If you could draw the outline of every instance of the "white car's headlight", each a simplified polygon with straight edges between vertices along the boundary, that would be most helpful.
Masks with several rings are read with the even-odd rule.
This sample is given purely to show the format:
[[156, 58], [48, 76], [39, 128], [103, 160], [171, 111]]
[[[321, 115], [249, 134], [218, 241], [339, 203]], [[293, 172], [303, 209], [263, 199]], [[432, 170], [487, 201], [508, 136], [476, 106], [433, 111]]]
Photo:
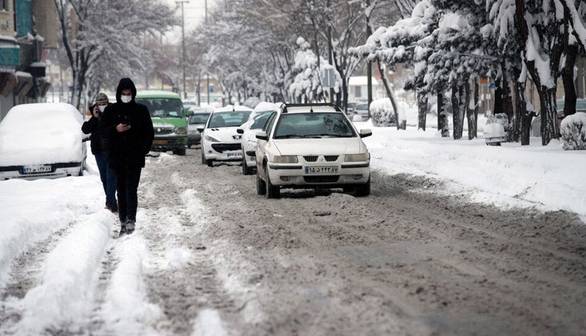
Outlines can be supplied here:
[[175, 133], [179, 135], [183, 135], [187, 134], [187, 128], [185, 127], [176, 127], [175, 129]]
[[206, 135], [205, 134], [205, 138], [207, 141], [214, 142], [220, 142], [220, 141], [213, 137]]
[[293, 155], [274, 155], [273, 158], [272, 162], [277, 163], [287, 164], [292, 163], [298, 163], [298, 159], [297, 156]]
[[346, 154], [344, 158], [344, 161], [347, 162], [358, 162], [369, 161], [369, 153], [362, 153], [358, 154]]

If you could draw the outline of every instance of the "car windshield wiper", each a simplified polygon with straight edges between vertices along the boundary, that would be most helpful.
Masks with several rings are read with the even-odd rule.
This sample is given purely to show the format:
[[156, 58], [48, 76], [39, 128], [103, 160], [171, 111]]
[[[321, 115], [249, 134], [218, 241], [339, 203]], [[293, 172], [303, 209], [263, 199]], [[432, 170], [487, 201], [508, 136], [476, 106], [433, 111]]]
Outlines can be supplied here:
[[352, 137], [351, 135], [333, 134], [329, 133], [325, 133], [323, 134], [313, 134], [305, 136], [303, 137], [314, 137], [318, 138], [325, 137]]

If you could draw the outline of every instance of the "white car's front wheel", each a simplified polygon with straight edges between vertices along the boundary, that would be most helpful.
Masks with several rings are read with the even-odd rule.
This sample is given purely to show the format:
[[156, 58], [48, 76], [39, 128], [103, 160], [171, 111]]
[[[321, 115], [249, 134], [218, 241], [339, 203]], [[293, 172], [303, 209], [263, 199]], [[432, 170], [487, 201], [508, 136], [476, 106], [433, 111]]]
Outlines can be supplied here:
[[371, 187], [370, 178], [369, 179], [366, 183], [362, 184], [356, 186], [355, 191], [355, 196], [360, 197], [364, 197], [369, 196], [371, 191]]

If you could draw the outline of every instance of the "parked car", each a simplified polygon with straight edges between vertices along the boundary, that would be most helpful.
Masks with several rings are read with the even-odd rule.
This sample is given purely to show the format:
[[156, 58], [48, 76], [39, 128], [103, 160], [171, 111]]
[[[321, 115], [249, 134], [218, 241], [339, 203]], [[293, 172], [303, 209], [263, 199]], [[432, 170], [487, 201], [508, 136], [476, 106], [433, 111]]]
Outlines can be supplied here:
[[83, 143], [82, 138], [81, 126], [83, 122], [82, 114], [72, 105], [57, 103], [45, 103], [41, 104], [26, 104], [18, 105], [10, 109], [0, 124], [0, 180], [16, 178], [30, 179], [41, 178], [51, 178], [82, 175], [86, 158], [86, 147]]
[[230, 105], [225, 107], [217, 109], [211, 114], [205, 126], [197, 129], [202, 134], [201, 145], [201, 154], [202, 164], [206, 164], [212, 168], [214, 161], [242, 161], [241, 134], [237, 134], [237, 129], [243, 124], [248, 121], [253, 109], [242, 106], [234, 106]]
[[256, 152], [257, 172], [256, 183], [257, 194], [273, 198], [279, 198], [281, 188], [343, 188], [345, 192], [353, 191], [356, 196], [365, 196], [370, 194], [370, 155], [362, 139], [373, 134], [369, 129], [357, 131], [346, 115], [336, 107], [326, 104], [288, 104], [270, 121], [266, 132], [259, 132], [256, 136], [258, 140]]
[[272, 119], [278, 111], [267, 111], [263, 113], [258, 114], [237, 129], [237, 133], [242, 134], [242, 173], [245, 175], [249, 175], [253, 174], [256, 167], [256, 158], [255, 160], [257, 141], [256, 136], [257, 132], [264, 130], [266, 133], [266, 127], [271, 119]]
[[198, 130], [198, 128], [204, 127], [212, 111], [208, 112], [196, 112], [191, 114], [188, 119], [188, 147], [191, 149], [192, 145], [200, 144], [201, 140], [201, 135]]
[[369, 110], [368, 103], [364, 102], [366, 103], [359, 103], [355, 106], [352, 117], [351, 118], [352, 121], [365, 121], [369, 119]]
[[506, 142], [508, 137], [507, 131], [508, 119], [507, 115], [503, 113], [499, 113], [491, 116], [487, 119], [486, 125], [484, 128], [484, 135], [486, 144], [492, 146], [500, 146], [502, 142]]
[[136, 98], [137, 103], [145, 105], [150, 112], [153, 123], [155, 134], [152, 149], [156, 151], [173, 151], [174, 154], [181, 155], [185, 155], [188, 138], [187, 131], [188, 123], [180, 96], [174, 92], [153, 90], [147, 90], [143, 91], [139, 91]]

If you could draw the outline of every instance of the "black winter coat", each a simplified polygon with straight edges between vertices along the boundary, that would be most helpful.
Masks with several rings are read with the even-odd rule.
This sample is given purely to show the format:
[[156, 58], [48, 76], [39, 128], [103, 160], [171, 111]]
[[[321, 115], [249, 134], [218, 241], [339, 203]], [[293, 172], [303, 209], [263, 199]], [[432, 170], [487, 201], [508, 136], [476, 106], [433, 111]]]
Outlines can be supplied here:
[[[124, 103], [118, 102], [109, 106], [104, 112], [103, 117], [108, 136], [110, 166], [115, 169], [125, 166], [132, 167], [144, 167], [145, 163], [145, 155], [150, 151], [154, 136], [154, 132], [151, 118], [148, 109], [144, 105], [136, 103], [134, 99], [129, 103]], [[128, 124], [132, 127], [128, 131], [121, 133], [117, 133], [116, 126], [121, 123]]]
[[90, 119], [84, 122], [82, 126], [82, 132], [85, 134], [91, 134], [90, 138], [91, 144], [91, 151], [94, 155], [97, 153], [106, 152], [109, 147], [107, 142], [108, 140], [108, 135], [106, 130], [104, 126], [103, 118], [96, 118], [93, 114]]

